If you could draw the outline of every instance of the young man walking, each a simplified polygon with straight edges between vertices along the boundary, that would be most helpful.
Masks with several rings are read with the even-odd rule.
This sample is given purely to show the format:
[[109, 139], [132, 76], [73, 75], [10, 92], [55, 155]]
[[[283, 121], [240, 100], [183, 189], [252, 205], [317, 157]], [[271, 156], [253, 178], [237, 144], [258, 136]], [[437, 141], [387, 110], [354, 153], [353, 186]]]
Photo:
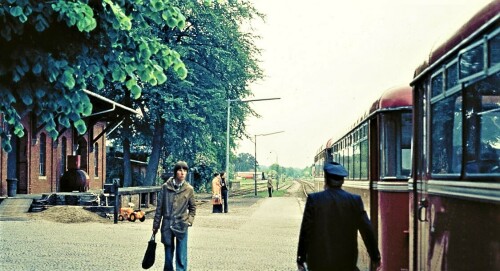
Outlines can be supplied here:
[[186, 182], [188, 167], [187, 163], [183, 161], [178, 161], [174, 167], [174, 177], [168, 179], [162, 186], [158, 199], [158, 203], [153, 224], [153, 234], [156, 234], [161, 225], [161, 241], [164, 245], [165, 249], [165, 260], [164, 271], [174, 271], [173, 259], [175, 250], [176, 271], [183, 271], [188, 270], [187, 250], [188, 236], [188, 227], [192, 225], [196, 213], [196, 209], [193, 186]]

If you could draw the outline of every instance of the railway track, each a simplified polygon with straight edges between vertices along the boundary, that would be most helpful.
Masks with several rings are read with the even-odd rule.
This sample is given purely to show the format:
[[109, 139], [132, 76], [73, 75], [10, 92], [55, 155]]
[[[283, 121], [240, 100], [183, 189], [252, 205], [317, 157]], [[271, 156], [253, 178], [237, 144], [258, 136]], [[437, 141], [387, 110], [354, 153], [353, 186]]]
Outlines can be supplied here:
[[314, 182], [307, 181], [301, 180], [296, 181], [300, 184], [301, 184], [301, 189], [304, 194], [304, 197], [307, 197], [309, 193], [311, 193], [316, 192], [315, 187], [315, 186]]

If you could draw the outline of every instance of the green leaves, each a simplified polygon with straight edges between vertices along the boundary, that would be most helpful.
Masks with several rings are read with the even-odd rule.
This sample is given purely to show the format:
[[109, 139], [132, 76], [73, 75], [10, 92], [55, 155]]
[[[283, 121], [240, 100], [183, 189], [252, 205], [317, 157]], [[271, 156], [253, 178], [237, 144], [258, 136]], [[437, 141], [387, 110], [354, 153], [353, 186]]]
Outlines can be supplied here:
[[10, 14], [15, 17], [18, 17], [22, 15], [23, 13], [22, 8], [18, 6], [14, 6], [16, 7], [11, 7], [10, 10]]
[[130, 89], [131, 93], [133, 94], [133, 98], [136, 99], [137, 99], [141, 96], [142, 92], [142, 89], [137, 85], [133, 85]]
[[185, 27], [185, 23], [186, 19], [179, 9], [180, 8], [174, 7], [170, 7], [168, 8], [162, 12], [162, 17], [170, 28], [172, 28], [179, 27], [177, 28], [182, 29]]
[[[0, 43], [7, 45], [2, 47], [2, 54], [10, 57], [0, 61], [0, 110], [4, 115], [4, 120], [17, 130], [17, 136], [25, 132], [17, 110], [23, 110], [23, 115], [34, 110], [40, 123], [37, 125], [44, 125], [48, 135], [54, 138], [58, 134], [56, 126], [75, 127], [79, 133], [85, 133], [86, 129], [84, 118], [92, 113], [92, 105], [82, 89], [97, 91], [106, 89], [109, 98], [120, 97], [125, 93], [138, 100], [152, 86], [158, 87], [167, 83], [169, 74], [179, 78], [187, 78], [187, 69], [179, 54], [170, 48], [170, 44], [164, 38], [162, 30], [185, 27], [185, 18], [179, 9], [173, 6], [169, 0], [133, 1], [122, 1], [106, 0], [95, 2], [84, 0], [59, 0], [47, 1], [5, 0], [8, 4], [0, 6], [0, 18], [4, 18], [9, 23], [0, 23]], [[9, 139], [5, 133], [1, 137], [2, 145], [8, 148]], [[16, 93], [17, 101], [11, 93]]]
[[110, 0], [103, 0], [103, 7], [106, 4], [110, 7], [115, 17], [115, 20], [113, 24], [113, 27], [118, 30], [127, 30], [127, 31], [131, 30], [132, 24], [131, 20], [124, 12], [121, 7], [114, 3]]
[[32, 70], [33, 74], [37, 75], [37, 76], [41, 74], [42, 69], [42, 65], [40, 63], [36, 63], [33, 67]]
[[79, 1], [73, 2], [67, 2], [63, 0], [60, 0], [50, 6], [54, 11], [59, 13], [59, 18], [64, 19], [69, 27], [76, 25], [80, 32], [89, 32], [96, 28], [97, 24], [96, 20], [94, 18], [94, 14], [92, 9], [85, 3]]
[[74, 124], [74, 128], [75, 127], [79, 135], [81, 135], [85, 133], [87, 129], [85, 122], [81, 119], [77, 120]]
[[68, 89], [73, 89], [75, 86], [75, 80], [73, 77], [73, 69], [69, 69], [64, 71], [59, 81], [65, 85]]

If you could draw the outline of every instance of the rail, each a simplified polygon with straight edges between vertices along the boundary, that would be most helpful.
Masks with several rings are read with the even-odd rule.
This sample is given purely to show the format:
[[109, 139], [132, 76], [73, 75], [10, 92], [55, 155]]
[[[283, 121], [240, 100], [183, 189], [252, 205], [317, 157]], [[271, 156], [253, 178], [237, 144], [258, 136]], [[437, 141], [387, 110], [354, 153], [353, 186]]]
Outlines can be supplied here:
[[302, 180], [298, 180], [298, 183], [301, 184], [301, 187], [305, 197], [307, 198], [308, 194], [311, 193], [316, 192], [315, 190], [315, 186], [313, 182]]

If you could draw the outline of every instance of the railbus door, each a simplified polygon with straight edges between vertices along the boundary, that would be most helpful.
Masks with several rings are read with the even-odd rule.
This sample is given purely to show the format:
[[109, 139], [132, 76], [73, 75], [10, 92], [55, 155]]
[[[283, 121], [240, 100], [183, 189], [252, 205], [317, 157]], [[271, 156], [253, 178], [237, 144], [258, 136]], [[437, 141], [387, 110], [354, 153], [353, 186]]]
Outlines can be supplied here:
[[424, 183], [425, 177], [425, 168], [427, 153], [424, 143], [427, 135], [425, 127], [427, 127], [425, 114], [426, 98], [424, 86], [417, 85], [413, 93], [413, 113], [412, 164], [412, 177], [409, 182], [410, 192], [409, 204], [410, 208], [410, 234], [409, 238], [410, 244], [410, 261], [409, 265], [411, 270], [415, 271], [420, 270], [426, 270], [424, 262], [426, 262], [425, 256], [427, 254], [421, 252], [427, 251], [426, 240], [423, 236], [427, 235], [425, 228], [426, 228], [427, 204], [425, 187]]

